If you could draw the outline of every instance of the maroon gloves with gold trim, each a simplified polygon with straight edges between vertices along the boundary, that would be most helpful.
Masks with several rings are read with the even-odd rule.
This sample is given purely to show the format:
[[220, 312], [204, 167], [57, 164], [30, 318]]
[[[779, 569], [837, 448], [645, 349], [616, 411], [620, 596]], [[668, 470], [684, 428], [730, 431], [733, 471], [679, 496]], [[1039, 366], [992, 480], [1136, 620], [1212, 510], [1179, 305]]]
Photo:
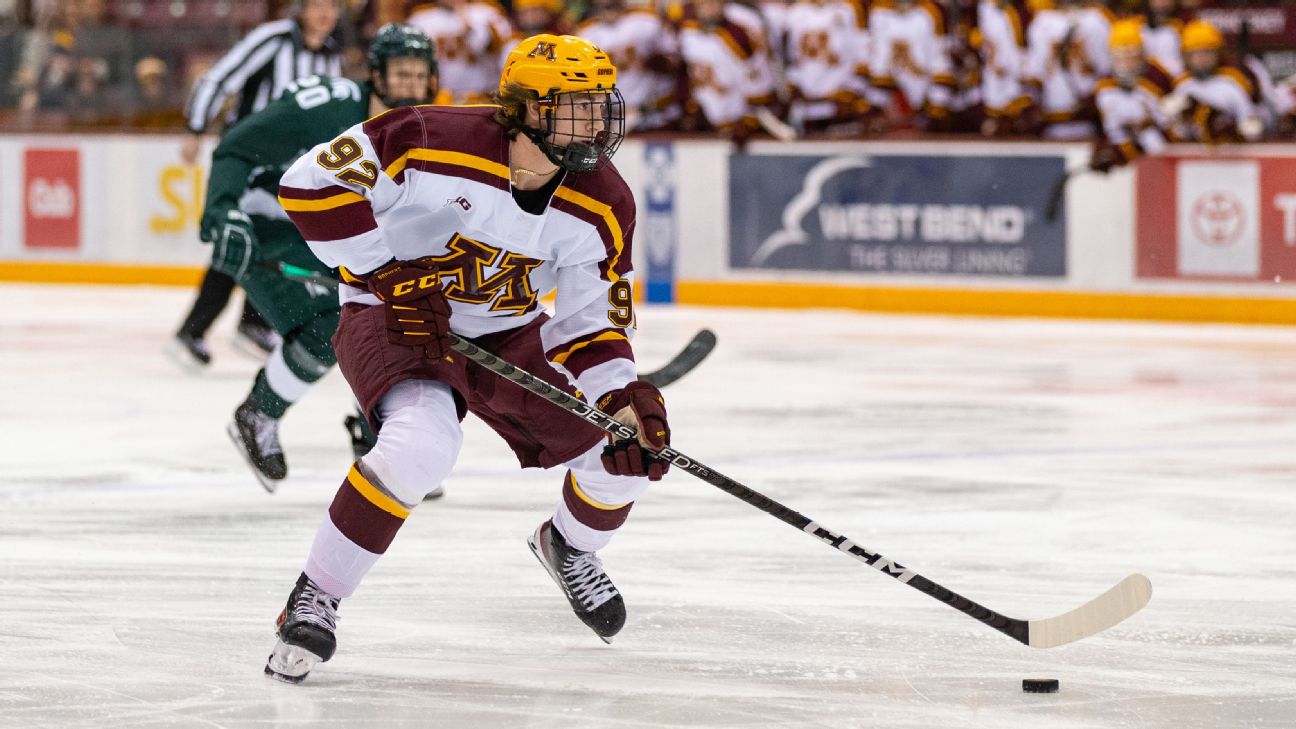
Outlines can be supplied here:
[[669, 463], [652, 457], [646, 447], [657, 451], [670, 443], [670, 434], [664, 402], [658, 387], [643, 381], [633, 381], [621, 389], [612, 391], [602, 396], [598, 402], [598, 408], [622, 423], [638, 428], [638, 440], [626, 440], [614, 442], [605, 447], [602, 456], [603, 467], [611, 474], [622, 476], [645, 476], [654, 481], [660, 480], [669, 468]]
[[394, 344], [408, 346], [420, 351], [429, 359], [440, 359], [450, 351], [449, 339], [451, 308], [444, 296], [436, 261], [429, 256], [411, 261], [393, 261], [367, 276], [368, 289], [385, 304], [388, 340]]

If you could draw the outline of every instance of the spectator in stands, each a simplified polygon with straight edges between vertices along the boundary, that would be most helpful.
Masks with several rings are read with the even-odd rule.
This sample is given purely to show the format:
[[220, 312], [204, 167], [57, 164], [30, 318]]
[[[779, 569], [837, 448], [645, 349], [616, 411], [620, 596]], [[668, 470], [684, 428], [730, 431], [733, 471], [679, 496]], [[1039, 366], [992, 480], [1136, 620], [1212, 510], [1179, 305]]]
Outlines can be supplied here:
[[688, 7], [680, 33], [680, 52], [688, 74], [688, 90], [681, 127], [686, 131], [720, 131], [743, 141], [761, 127], [756, 115], [762, 107], [768, 109], [774, 98], [774, 88], [764, 29], [753, 29], [746, 21], [751, 9], [726, 0], [699, 0]]
[[951, 63], [944, 40], [945, 32], [943, 15], [930, 0], [895, 0], [890, 2], [875, 4], [870, 12], [869, 23], [871, 53], [868, 66], [872, 85], [879, 89], [892, 92], [892, 116], [905, 117], [916, 115], [915, 124], [924, 129], [941, 129], [949, 127], [952, 96], [955, 84]]
[[505, 42], [514, 35], [511, 23], [498, 4], [482, 0], [438, 0], [431, 3], [413, 3], [406, 22], [429, 36], [437, 49], [441, 89], [450, 93], [455, 103], [486, 103], [498, 86], [503, 57], [506, 53]]
[[21, 55], [23, 34], [18, 20], [15, 0], [0, 0], [0, 109], [14, 108], [18, 104], [13, 81], [18, 70]]
[[126, 97], [126, 106], [129, 114], [128, 122], [131, 127], [181, 129], [186, 124], [182, 106], [175, 101], [167, 63], [155, 56], [145, 56], [135, 64], [134, 83]]
[[867, 30], [862, 8], [846, 0], [796, 0], [781, 17], [786, 44], [785, 71], [790, 100], [789, 119], [793, 126], [809, 133], [850, 129], [855, 134], [864, 132], [863, 124], [873, 109], [867, 99]]
[[1177, 0], [1146, 0], [1146, 8], [1143, 16], [1144, 24], [1141, 31], [1143, 46], [1148, 60], [1159, 65], [1174, 78], [1183, 72], [1181, 37], [1183, 25]]
[[1051, 139], [1090, 139], [1096, 135], [1096, 114], [1092, 106], [1092, 96], [1097, 81], [1111, 72], [1107, 48], [1112, 17], [1105, 8], [1080, 0], [1059, 0], [1057, 7], [1045, 6], [1036, 13], [1027, 31], [1028, 45], [1024, 77], [1040, 107], [1043, 118], [1043, 137]]
[[[556, 35], [564, 35], [573, 33], [572, 21], [567, 17], [565, 3], [561, 0], [513, 0], [511, 18], [514, 32], [508, 42], [503, 44], [504, 56], [520, 41], [530, 36], [544, 33]], [[618, 64], [618, 73], [622, 69]]]
[[[190, 165], [196, 162], [202, 134], [211, 128], [229, 99], [234, 104], [224, 119], [227, 125], [262, 108], [281, 95], [287, 86], [298, 77], [314, 74], [329, 76], [341, 76], [341, 53], [333, 36], [341, 11], [340, 0], [294, 0], [290, 9], [291, 17], [262, 24], [237, 44], [200, 79], [190, 98], [186, 111], [190, 135], [181, 150], [182, 159]], [[235, 281], [227, 275], [208, 269], [191, 310], [166, 350], [181, 363], [192, 368], [204, 368], [212, 359], [204, 341], [206, 332], [229, 300]], [[236, 340], [268, 353], [276, 345], [277, 337], [251, 305], [245, 302]]]
[[[642, 5], [629, 6], [624, 0], [591, 0], [586, 17], [576, 29], [575, 34], [596, 44], [612, 58], [617, 67], [617, 86], [625, 99], [627, 131], [642, 131], [666, 128], [679, 119], [679, 106], [677, 97], [678, 77], [681, 68], [677, 37], [661, 15]], [[515, 7], [523, 3], [535, 0], [515, 0]], [[543, 31], [526, 32], [527, 36]]]
[[982, 99], [986, 118], [980, 131], [989, 136], [1009, 134], [1033, 134], [1039, 131], [1039, 115], [1037, 106], [1023, 83], [1022, 75], [1026, 54], [1024, 23], [1014, 3], [1009, 0], [980, 0], [977, 10]]

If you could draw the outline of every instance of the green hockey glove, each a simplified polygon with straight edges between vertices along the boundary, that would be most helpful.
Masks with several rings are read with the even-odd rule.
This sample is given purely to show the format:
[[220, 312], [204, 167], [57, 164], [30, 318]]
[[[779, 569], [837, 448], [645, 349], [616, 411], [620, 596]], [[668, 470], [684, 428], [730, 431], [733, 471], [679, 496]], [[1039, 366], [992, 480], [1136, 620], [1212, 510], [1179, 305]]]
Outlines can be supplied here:
[[239, 280], [246, 274], [255, 257], [257, 241], [251, 220], [246, 214], [238, 210], [229, 210], [224, 218], [208, 218], [201, 232], [202, 239], [213, 244], [212, 265], [213, 269]]

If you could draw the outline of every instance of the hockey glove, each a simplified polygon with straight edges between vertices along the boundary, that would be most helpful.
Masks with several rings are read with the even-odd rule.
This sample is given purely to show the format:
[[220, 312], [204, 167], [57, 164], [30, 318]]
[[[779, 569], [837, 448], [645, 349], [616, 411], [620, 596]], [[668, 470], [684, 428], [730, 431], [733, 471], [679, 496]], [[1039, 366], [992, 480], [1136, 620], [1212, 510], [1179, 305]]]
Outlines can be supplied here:
[[394, 344], [412, 347], [429, 359], [440, 359], [450, 352], [449, 340], [451, 308], [444, 296], [436, 262], [430, 256], [410, 261], [394, 261], [379, 269], [368, 277], [368, 289], [385, 304], [388, 340]]
[[622, 388], [603, 395], [598, 402], [599, 408], [621, 423], [637, 427], [638, 439], [613, 442], [605, 447], [601, 459], [606, 472], [620, 476], [645, 476], [654, 481], [660, 480], [669, 468], [669, 462], [653, 457], [645, 447], [658, 451], [670, 443], [670, 434], [664, 402], [659, 389], [648, 382], [634, 381]]
[[246, 214], [236, 209], [230, 209], [223, 217], [211, 216], [206, 218], [201, 234], [202, 239], [213, 244], [211, 269], [240, 280], [247, 272], [256, 254], [257, 241], [252, 222]]

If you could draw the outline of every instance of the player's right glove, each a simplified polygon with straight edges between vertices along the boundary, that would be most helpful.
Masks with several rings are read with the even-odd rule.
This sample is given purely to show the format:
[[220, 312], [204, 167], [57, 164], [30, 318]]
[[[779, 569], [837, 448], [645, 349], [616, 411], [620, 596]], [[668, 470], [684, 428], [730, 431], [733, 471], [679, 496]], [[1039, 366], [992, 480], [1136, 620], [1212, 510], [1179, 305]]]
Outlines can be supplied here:
[[429, 256], [410, 261], [392, 261], [367, 277], [369, 290], [385, 304], [388, 340], [394, 344], [412, 347], [429, 359], [440, 359], [450, 352], [449, 336], [451, 311], [449, 302], [445, 299], [436, 261]]
[[227, 210], [225, 217], [215, 216], [205, 216], [200, 236], [202, 240], [213, 243], [211, 268], [239, 280], [246, 274], [256, 254], [257, 240], [252, 222], [246, 214], [236, 209]]
[[629, 383], [624, 388], [607, 393], [598, 400], [598, 407], [620, 422], [638, 428], [638, 439], [613, 442], [605, 447], [601, 459], [605, 470], [614, 475], [647, 477], [653, 481], [660, 480], [669, 468], [669, 463], [652, 457], [645, 447], [658, 451], [670, 443], [670, 433], [663, 398], [658, 388], [650, 383], [636, 380]]

